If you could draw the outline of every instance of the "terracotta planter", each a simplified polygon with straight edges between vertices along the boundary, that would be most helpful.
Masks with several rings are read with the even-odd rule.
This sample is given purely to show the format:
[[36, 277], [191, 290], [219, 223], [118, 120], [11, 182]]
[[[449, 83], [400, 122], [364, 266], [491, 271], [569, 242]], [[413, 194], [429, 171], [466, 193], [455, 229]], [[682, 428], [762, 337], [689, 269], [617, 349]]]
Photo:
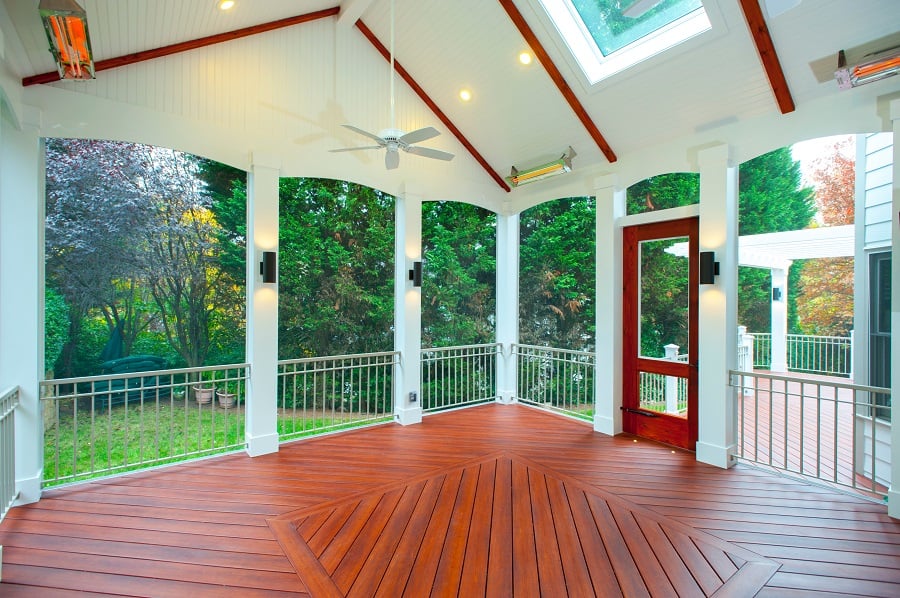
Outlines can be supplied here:
[[216, 391], [216, 396], [217, 396], [220, 407], [228, 409], [235, 405], [236, 398], [236, 394], [220, 391]]
[[210, 387], [194, 386], [193, 388], [195, 399], [198, 404], [207, 404], [211, 403], [213, 396], [214, 388]]

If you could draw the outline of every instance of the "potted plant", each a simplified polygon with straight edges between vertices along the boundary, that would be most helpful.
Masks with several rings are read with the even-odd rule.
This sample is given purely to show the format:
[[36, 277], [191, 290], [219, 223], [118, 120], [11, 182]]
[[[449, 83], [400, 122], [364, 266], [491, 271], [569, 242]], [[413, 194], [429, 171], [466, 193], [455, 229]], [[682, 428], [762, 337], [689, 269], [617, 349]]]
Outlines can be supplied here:
[[198, 404], [202, 405], [211, 403], [215, 389], [210, 381], [212, 374], [211, 372], [202, 372], [199, 382], [193, 386], [193, 390], [195, 399]]
[[216, 394], [220, 407], [227, 409], [233, 407], [236, 403], [240, 388], [239, 389], [240, 381], [238, 380], [229, 380], [221, 387], [217, 388]]

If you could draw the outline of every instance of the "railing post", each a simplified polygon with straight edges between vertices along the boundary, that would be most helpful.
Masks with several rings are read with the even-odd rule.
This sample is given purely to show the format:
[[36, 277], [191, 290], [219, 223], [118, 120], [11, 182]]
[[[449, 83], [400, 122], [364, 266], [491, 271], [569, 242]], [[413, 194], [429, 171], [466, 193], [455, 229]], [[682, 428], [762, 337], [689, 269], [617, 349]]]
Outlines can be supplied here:
[[[665, 383], [664, 392], [666, 408], [666, 413], [673, 414], [678, 414], [678, 378], [671, 376], [665, 376]], [[664, 345], [665, 354], [664, 359], [671, 361], [677, 361], [678, 355], [679, 345], [673, 344]]]

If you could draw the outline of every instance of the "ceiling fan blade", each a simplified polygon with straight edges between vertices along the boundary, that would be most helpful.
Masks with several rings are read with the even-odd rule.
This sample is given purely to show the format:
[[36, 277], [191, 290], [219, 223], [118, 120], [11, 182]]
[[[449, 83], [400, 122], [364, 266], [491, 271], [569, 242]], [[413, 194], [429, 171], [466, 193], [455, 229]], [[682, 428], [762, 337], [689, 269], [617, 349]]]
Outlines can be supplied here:
[[383, 147], [386, 142], [380, 137], [376, 135], [351, 125], [347, 124], [343, 124], [342, 126], [348, 129], [365, 136], [376, 141], [379, 145]]
[[398, 168], [399, 164], [399, 152], [395, 150], [388, 150], [385, 155], [385, 163], [386, 169], [391, 170]]
[[382, 146], [379, 146], [365, 146], [346, 148], [328, 150], [333, 153], [342, 152], [347, 152], [361, 150], [382, 149]]
[[406, 149], [406, 152], [424, 157], [448, 161], [452, 160], [455, 156], [450, 153], [430, 148], [420, 147], [410, 147]]
[[401, 136], [397, 141], [403, 144], [412, 145], [440, 135], [440, 132], [433, 127], [429, 126], [412, 131]]

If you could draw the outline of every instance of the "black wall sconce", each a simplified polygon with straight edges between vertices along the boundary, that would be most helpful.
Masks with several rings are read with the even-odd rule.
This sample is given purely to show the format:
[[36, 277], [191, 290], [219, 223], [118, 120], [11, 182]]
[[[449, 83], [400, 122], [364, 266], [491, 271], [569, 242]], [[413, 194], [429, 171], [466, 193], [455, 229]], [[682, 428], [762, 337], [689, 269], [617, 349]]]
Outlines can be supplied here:
[[719, 262], [715, 262], [715, 254], [711, 251], [708, 251], [699, 253], [699, 284], [715, 284], [715, 276], [719, 275]]
[[262, 256], [262, 260], [260, 263], [260, 273], [263, 283], [277, 283], [277, 254], [273, 251], [263, 251]]
[[772, 297], [773, 301], [781, 301], [783, 296], [783, 292], [781, 288], [779, 287], [773, 287], [772, 290]]
[[409, 270], [409, 280], [413, 282], [413, 287], [421, 287], [422, 283], [422, 261], [413, 261], [413, 268]]

